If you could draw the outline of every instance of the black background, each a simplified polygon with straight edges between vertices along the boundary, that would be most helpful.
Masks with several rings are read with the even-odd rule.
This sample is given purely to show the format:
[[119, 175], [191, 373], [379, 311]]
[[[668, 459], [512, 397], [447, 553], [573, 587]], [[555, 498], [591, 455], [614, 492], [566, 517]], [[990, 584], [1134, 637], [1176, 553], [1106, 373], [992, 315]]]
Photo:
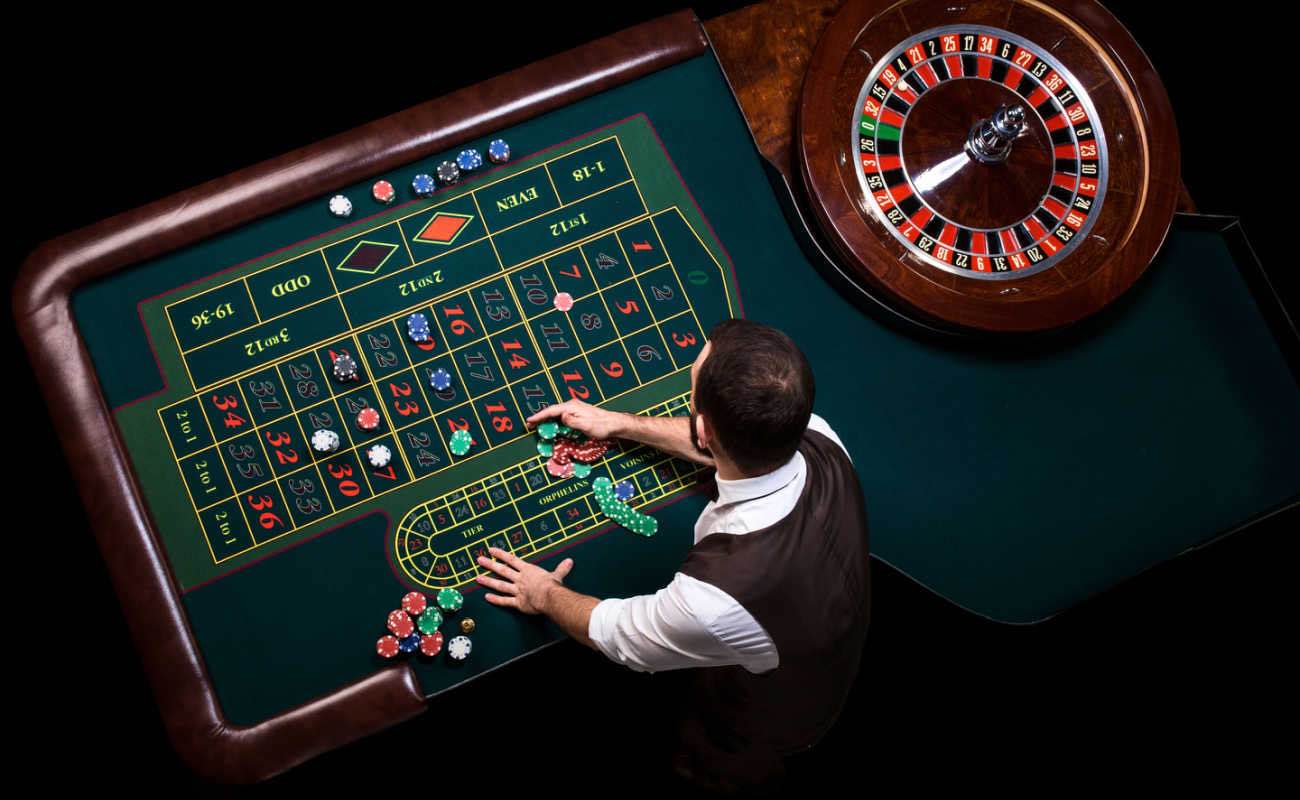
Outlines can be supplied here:
[[[1024, 627], [1001, 626], [962, 612], [877, 563], [874, 620], [861, 678], [839, 725], [810, 761], [802, 780], [851, 780], [868, 790], [898, 780], [960, 779], [972, 786], [999, 785], [1037, 764], [1062, 766], [1042, 789], [1133, 771], [1166, 777], [1247, 768], [1250, 777], [1280, 764], [1290, 719], [1273, 722], [1294, 690], [1292, 597], [1280, 552], [1298, 525], [1295, 513], [1167, 563], [1044, 624]], [[5, 180], [9, 277], [38, 242], [674, 9], [673, 5], [613, 3], [579, 9], [546, 4], [423, 8], [319, 6], [308, 20], [226, 9], [188, 19], [40, 19], [41, 11], [11, 32], [7, 60], [9, 159]], [[172, 753], [106, 573], [10, 324], [6, 499], [12, 630], [11, 714], [29, 757], [15, 766], [68, 785], [121, 780], [185, 789], [199, 784]], [[502, 669], [439, 701], [433, 713], [317, 759], [273, 782], [279, 786], [341, 785], [356, 780], [371, 791], [468, 793], [642, 786], [669, 731], [659, 705], [673, 678], [633, 674], [568, 641]], [[1240, 215], [1262, 261], [1292, 290], [1289, 227], [1273, 206], [1294, 176], [1283, 100], [1292, 93], [1268, 3], [1236, 2], [1223, 14], [1185, 4], [1110, 3], [1143, 46], [1169, 89], [1180, 126], [1184, 178], [1202, 211]], [[698, 3], [695, 10], [706, 19], [742, 4]]]

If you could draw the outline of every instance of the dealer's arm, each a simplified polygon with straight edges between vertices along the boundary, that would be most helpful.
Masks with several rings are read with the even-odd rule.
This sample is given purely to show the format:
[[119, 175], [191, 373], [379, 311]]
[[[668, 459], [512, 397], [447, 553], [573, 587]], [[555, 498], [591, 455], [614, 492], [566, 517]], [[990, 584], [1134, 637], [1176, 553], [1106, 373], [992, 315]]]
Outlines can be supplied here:
[[[601, 600], [564, 587], [563, 580], [573, 568], [573, 559], [566, 559], [552, 572], [528, 563], [504, 550], [488, 548], [492, 558], [480, 557], [477, 562], [496, 576], [481, 575], [478, 582], [497, 593], [485, 596], [489, 603], [531, 614], [545, 614], [575, 640], [598, 650], [588, 634], [592, 611]], [[694, 447], [690, 435], [690, 421], [686, 418], [657, 418], [614, 412], [574, 400], [547, 407], [527, 420], [530, 427], [548, 420], [556, 420], [593, 438], [621, 438], [636, 441], [672, 455], [711, 465], [709, 457]]]

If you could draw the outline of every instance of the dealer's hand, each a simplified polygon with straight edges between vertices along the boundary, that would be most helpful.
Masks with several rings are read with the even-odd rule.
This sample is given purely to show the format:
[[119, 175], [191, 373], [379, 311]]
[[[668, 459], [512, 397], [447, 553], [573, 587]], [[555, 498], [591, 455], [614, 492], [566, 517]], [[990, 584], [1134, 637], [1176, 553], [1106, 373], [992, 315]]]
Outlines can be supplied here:
[[501, 577], [495, 578], [481, 574], [477, 580], [482, 585], [500, 594], [486, 594], [486, 600], [494, 605], [516, 609], [525, 614], [545, 613], [547, 597], [553, 588], [559, 587], [574, 565], [573, 559], [567, 558], [552, 572], [526, 562], [511, 553], [494, 547], [489, 547], [491, 559], [480, 556], [477, 560], [479, 565]]
[[592, 439], [604, 439], [617, 437], [625, 424], [627, 415], [600, 408], [575, 399], [548, 406], [526, 419], [526, 423], [530, 428], [548, 420], [553, 420], [576, 430]]

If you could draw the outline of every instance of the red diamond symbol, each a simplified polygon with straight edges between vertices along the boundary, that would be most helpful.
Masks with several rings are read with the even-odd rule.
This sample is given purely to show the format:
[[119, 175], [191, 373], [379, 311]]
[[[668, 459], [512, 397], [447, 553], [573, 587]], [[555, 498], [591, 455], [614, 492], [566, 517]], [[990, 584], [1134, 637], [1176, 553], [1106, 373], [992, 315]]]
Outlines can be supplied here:
[[472, 220], [473, 216], [438, 212], [415, 237], [416, 241], [435, 244], [450, 244], [457, 236]]

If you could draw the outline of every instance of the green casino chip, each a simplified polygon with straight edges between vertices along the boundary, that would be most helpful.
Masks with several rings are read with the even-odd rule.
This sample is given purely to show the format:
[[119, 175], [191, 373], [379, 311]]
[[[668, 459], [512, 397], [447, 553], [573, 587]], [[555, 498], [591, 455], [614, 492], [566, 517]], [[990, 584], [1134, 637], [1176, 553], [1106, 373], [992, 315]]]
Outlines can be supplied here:
[[443, 611], [457, 611], [462, 607], [464, 602], [462, 595], [458, 590], [448, 588], [440, 590], [437, 596], [437, 604]]
[[443, 622], [443, 617], [440, 611], [435, 608], [427, 608], [419, 617], [417, 621], [418, 630], [425, 635], [431, 635], [437, 631]]
[[559, 426], [556, 422], [544, 422], [538, 425], [537, 430], [538, 435], [544, 440], [553, 440], [557, 435]]
[[464, 456], [469, 452], [472, 446], [472, 436], [467, 430], [458, 430], [451, 436], [450, 443], [450, 447], [453, 454], [457, 456]]
[[549, 458], [553, 455], [554, 447], [549, 441], [540, 441], [537, 445], [537, 451], [539, 455], [545, 458]]
[[589, 476], [593, 468], [590, 465], [580, 462], [574, 462], [574, 476], [581, 479]]

